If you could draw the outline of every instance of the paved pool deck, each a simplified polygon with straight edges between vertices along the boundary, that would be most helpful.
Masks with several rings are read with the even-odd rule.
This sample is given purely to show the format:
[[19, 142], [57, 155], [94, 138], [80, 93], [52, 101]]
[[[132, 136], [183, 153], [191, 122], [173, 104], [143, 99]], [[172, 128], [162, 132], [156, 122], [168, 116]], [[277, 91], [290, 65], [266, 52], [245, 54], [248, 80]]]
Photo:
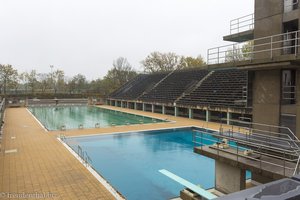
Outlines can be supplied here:
[[189, 126], [196, 126], [205, 127], [218, 130], [220, 125], [216, 123], [208, 123], [203, 121], [165, 115], [115, 107], [107, 106], [101, 106], [101, 107], [130, 113], [146, 115], [147, 116], [170, 120], [173, 122], [140, 125], [118, 126], [114, 127], [76, 130], [47, 132], [30, 113], [26, 108], [10, 108], [6, 109], [4, 119], [5, 123], [3, 131], [1, 143], [0, 166], [0, 199], [29, 199], [33, 199], [38, 195], [43, 195], [48, 198], [43, 199], [69, 199], [92, 200], [105, 200], [114, 199], [110, 192], [56, 139], [59, 134], [63, 134], [67, 136], [72, 136], [100, 134], [141, 130], [145, 130]]

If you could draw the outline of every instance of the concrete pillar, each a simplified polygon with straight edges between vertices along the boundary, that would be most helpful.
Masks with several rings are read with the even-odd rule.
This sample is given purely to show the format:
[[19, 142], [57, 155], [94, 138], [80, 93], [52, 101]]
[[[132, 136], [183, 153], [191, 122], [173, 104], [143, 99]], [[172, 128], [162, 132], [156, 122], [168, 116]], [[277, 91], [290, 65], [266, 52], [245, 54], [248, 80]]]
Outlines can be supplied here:
[[152, 104], [152, 113], [154, 113], [155, 106], [156, 105]]
[[224, 193], [227, 194], [239, 191], [245, 189], [246, 185], [246, 170], [238, 168], [220, 161], [216, 160], [215, 165], [215, 189]]
[[142, 108], [144, 112], [145, 110], [145, 105], [146, 104], [142, 103]]
[[227, 125], [230, 125], [230, 121], [232, 117], [231, 118], [231, 113], [229, 112], [227, 112]]
[[162, 114], [163, 114], [167, 113], [165, 111], [165, 106], [163, 104], [162, 109]]
[[189, 108], [189, 118], [192, 119], [193, 119], [193, 109]]
[[259, 183], [265, 184], [276, 180], [277, 179], [274, 179], [260, 175], [261, 174], [253, 173], [252, 171], [251, 178], [251, 179]]
[[134, 110], [137, 110], [137, 104], [138, 103], [134, 102]]
[[130, 103], [132, 102], [127, 102], [127, 107], [129, 110], [130, 107]]
[[206, 121], [209, 122], [211, 117], [211, 114], [209, 110], [206, 110]]
[[[277, 69], [275, 70], [259, 70], [255, 71], [255, 77], [253, 80], [253, 107], [252, 111], [253, 115], [253, 122], [258, 123], [279, 126], [280, 124], [280, 114], [281, 84], [281, 70]], [[263, 129], [269, 131], [269, 127], [265, 127], [253, 125], [253, 128]], [[278, 128], [273, 128], [271, 131], [278, 132]]]
[[296, 76], [297, 77], [296, 80], [296, 102], [297, 100], [296, 105], [297, 108], [296, 109], [296, 133], [295, 133], [298, 138], [300, 138], [300, 71], [298, 68]]
[[121, 101], [121, 108], [123, 108], [123, 101]]
[[176, 118], [178, 115], [178, 108], [176, 107], [174, 107], [175, 115]]

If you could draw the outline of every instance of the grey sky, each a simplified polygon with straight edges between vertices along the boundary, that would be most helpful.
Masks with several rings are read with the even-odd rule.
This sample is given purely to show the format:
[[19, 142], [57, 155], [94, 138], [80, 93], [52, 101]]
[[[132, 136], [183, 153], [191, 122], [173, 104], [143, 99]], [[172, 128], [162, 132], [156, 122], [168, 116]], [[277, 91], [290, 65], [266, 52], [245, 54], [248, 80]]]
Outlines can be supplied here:
[[69, 77], [79, 73], [84, 74], [87, 78], [92, 79], [103, 77], [112, 66], [113, 60], [121, 56], [126, 57], [135, 69], [140, 70], [140, 62], [152, 51], [173, 52], [180, 55], [191, 56], [201, 55], [206, 58], [206, 49], [213, 47], [223, 45], [222, 36], [229, 34], [229, 24], [230, 20], [252, 13], [254, 9], [254, 0], [104, 0], [0, 0], [0, 64], [11, 64], [20, 71], [28, 71], [35, 69], [40, 72], [49, 72], [52, 64], [55, 68], [63, 69]]

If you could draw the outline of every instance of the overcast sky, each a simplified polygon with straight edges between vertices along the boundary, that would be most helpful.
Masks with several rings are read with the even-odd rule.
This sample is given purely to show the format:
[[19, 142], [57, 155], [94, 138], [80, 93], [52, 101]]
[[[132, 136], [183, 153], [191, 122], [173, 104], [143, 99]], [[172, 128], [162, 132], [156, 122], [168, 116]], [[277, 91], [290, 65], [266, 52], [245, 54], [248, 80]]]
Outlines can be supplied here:
[[89, 79], [103, 77], [112, 66], [112, 61], [121, 56], [127, 58], [129, 62], [135, 69], [140, 70], [140, 61], [153, 51], [168, 52], [173, 52], [180, 55], [197, 57], [200, 53], [206, 59], [206, 52], [208, 48], [219, 46], [228, 43], [222, 41], [222, 37], [229, 34], [229, 24], [231, 20], [254, 12], [254, 0], [0, 0], [0, 64], [11, 64], [20, 71], [28, 71], [35, 69], [39, 72], [49, 72], [51, 64], [56, 69], [63, 69], [68, 77], [79, 73], [83, 74]]

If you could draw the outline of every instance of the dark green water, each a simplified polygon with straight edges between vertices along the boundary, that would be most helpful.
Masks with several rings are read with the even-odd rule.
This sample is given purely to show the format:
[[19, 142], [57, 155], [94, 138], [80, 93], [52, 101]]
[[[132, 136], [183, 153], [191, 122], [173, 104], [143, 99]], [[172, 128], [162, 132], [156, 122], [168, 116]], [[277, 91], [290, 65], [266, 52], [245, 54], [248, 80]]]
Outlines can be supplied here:
[[54, 107], [30, 107], [29, 109], [34, 116], [49, 130], [60, 130], [63, 125], [68, 129], [78, 129], [81, 124], [85, 128], [95, 128], [96, 124], [101, 127], [116, 126], [134, 124], [142, 124], [164, 122], [161, 120], [143, 116], [130, 114], [122, 112], [111, 110], [90, 106], [77, 106], [59, 107], [52, 106]]

